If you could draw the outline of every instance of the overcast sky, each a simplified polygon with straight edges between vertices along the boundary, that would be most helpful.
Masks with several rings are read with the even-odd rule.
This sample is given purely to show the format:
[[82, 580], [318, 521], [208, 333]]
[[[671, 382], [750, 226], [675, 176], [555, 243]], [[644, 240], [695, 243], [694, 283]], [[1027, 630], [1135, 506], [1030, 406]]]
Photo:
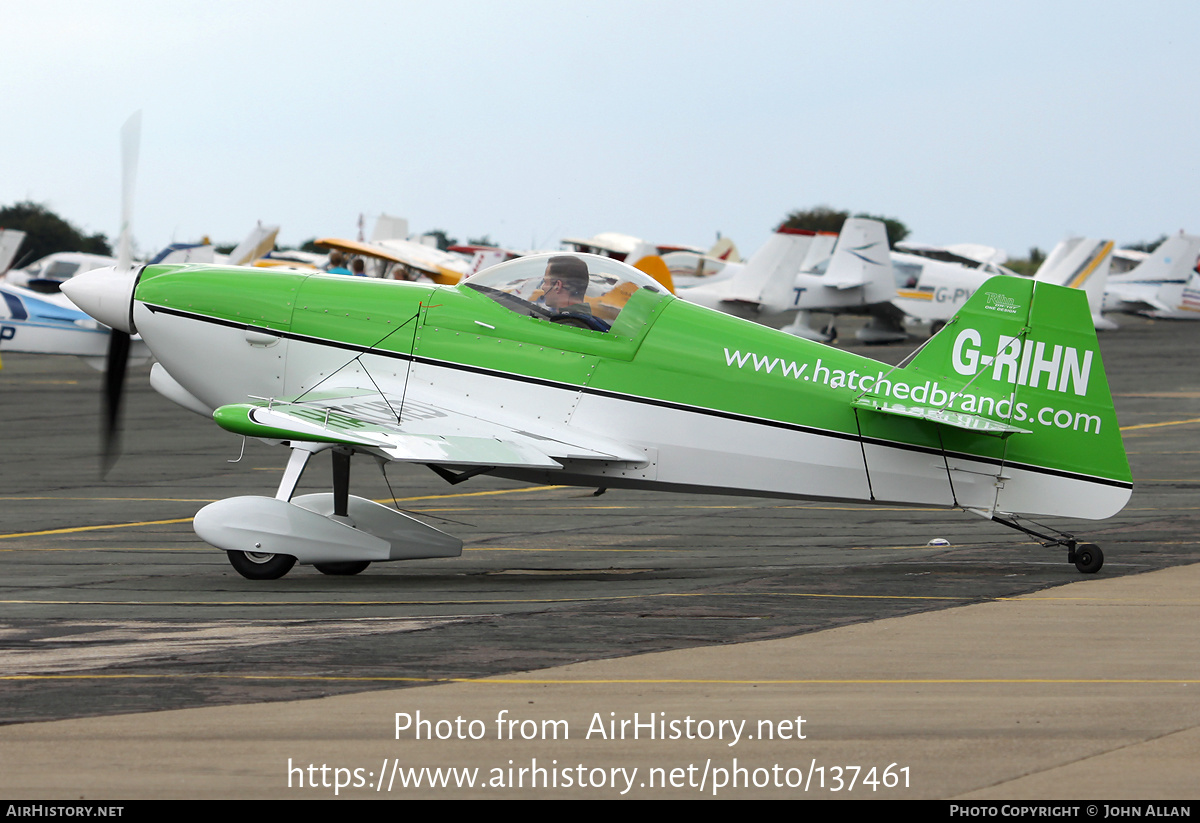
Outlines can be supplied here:
[[237, 242], [257, 220], [281, 225], [280, 243], [297, 244], [313, 236], [354, 236], [359, 214], [407, 216], [414, 232], [441, 228], [461, 240], [486, 234], [509, 247], [555, 247], [561, 238], [617, 230], [661, 243], [711, 244], [720, 231], [751, 253], [790, 210], [823, 204], [900, 218], [920, 243], [989, 243], [1022, 257], [1034, 245], [1047, 250], [1068, 233], [1101, 236], [1128, 243], [1183, 229], [1200, 233], [1200, 2], [744, 2], [523, 2], [355, 0], [88, 2], [0, 0], [0, 66], [6, 109], [0, 134], [0, 206], [27, 199], [42, 202], [83, 229], [116, 237], [119, 221], [119, 129], [134, 110], [144, 113], [133, 231], [141, 251], [209, 235], [218, 242]]

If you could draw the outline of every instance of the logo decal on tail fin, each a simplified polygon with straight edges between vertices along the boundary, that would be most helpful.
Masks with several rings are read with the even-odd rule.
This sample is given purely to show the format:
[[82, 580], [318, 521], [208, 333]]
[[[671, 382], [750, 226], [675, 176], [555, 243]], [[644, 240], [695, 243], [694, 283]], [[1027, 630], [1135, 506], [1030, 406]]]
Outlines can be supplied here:
[[986, 292], [987, 304], [984, 308], [993, 311], [997, 311], [1008, 314], [1017, 314], [1019, 307], [1014, 299], [1006, 295], [992, 292]]

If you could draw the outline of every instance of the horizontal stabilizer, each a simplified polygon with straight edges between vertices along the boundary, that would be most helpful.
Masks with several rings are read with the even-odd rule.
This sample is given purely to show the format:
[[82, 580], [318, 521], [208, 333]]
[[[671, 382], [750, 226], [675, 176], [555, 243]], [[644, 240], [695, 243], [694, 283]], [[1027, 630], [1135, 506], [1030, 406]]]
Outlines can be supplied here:
[[1124, 310], [1129, 311], [1156, 312], [1172, 312], [1172, 307], [1158, 298], [1158, 289], [1147, 284], [1114, 285], [1110, 284], [1106, 292], [1108, 296], [1124, 304]]
[[918, 406], [890, 403], [869, 397], [864, 397], [854, 401], [852, 405], [882, 413], [924, 419], [981, 434], [1004, 437], [1014, 434], [1029, 434], [1033, 431], [981, 416], [938, 407]]

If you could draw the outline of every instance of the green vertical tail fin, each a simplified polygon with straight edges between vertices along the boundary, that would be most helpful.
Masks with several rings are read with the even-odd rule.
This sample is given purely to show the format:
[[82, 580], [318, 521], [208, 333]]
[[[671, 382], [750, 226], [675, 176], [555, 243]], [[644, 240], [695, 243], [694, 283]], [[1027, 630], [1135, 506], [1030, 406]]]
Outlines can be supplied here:
[[[1131, 489], [1130, 472], [1086, 297], [1083, 291], [1006, 275], [985, 282], [956, 316], [902, 368], [895, 371], [855, 404], [942, 423], [940, 438], [947, 453], [967, 457], [978, 455], [996, 468], [997, 510], [1054, 512], [1092, 518], [1109, 516], [1123, 507]], [[1063, 495], [1062, 505], [1047, 506], [1034, 496]], [[1038, 478], [1037, 482], [1019, 480], [1027, 474]], [[1063, 478], [1064, 483], [1051, 484], [1048, 478]], [[897, 395], [897, 386], [903, 387], [904, 398]]]

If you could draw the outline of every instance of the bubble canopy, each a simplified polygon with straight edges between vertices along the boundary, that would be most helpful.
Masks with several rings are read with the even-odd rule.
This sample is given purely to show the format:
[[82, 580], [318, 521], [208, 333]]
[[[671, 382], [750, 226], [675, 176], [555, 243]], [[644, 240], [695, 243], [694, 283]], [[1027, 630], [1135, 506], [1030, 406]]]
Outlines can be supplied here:
[[641, 288], [661, 294], [667, 290], [650, 276], [624, 263], [605, 257], [574, 253], [548, 253], [518, 258], [484, 270], [463, 281], [461, 285], [479, 291], [512, 311], [603, 332], [607, 332], [630, 297]]

